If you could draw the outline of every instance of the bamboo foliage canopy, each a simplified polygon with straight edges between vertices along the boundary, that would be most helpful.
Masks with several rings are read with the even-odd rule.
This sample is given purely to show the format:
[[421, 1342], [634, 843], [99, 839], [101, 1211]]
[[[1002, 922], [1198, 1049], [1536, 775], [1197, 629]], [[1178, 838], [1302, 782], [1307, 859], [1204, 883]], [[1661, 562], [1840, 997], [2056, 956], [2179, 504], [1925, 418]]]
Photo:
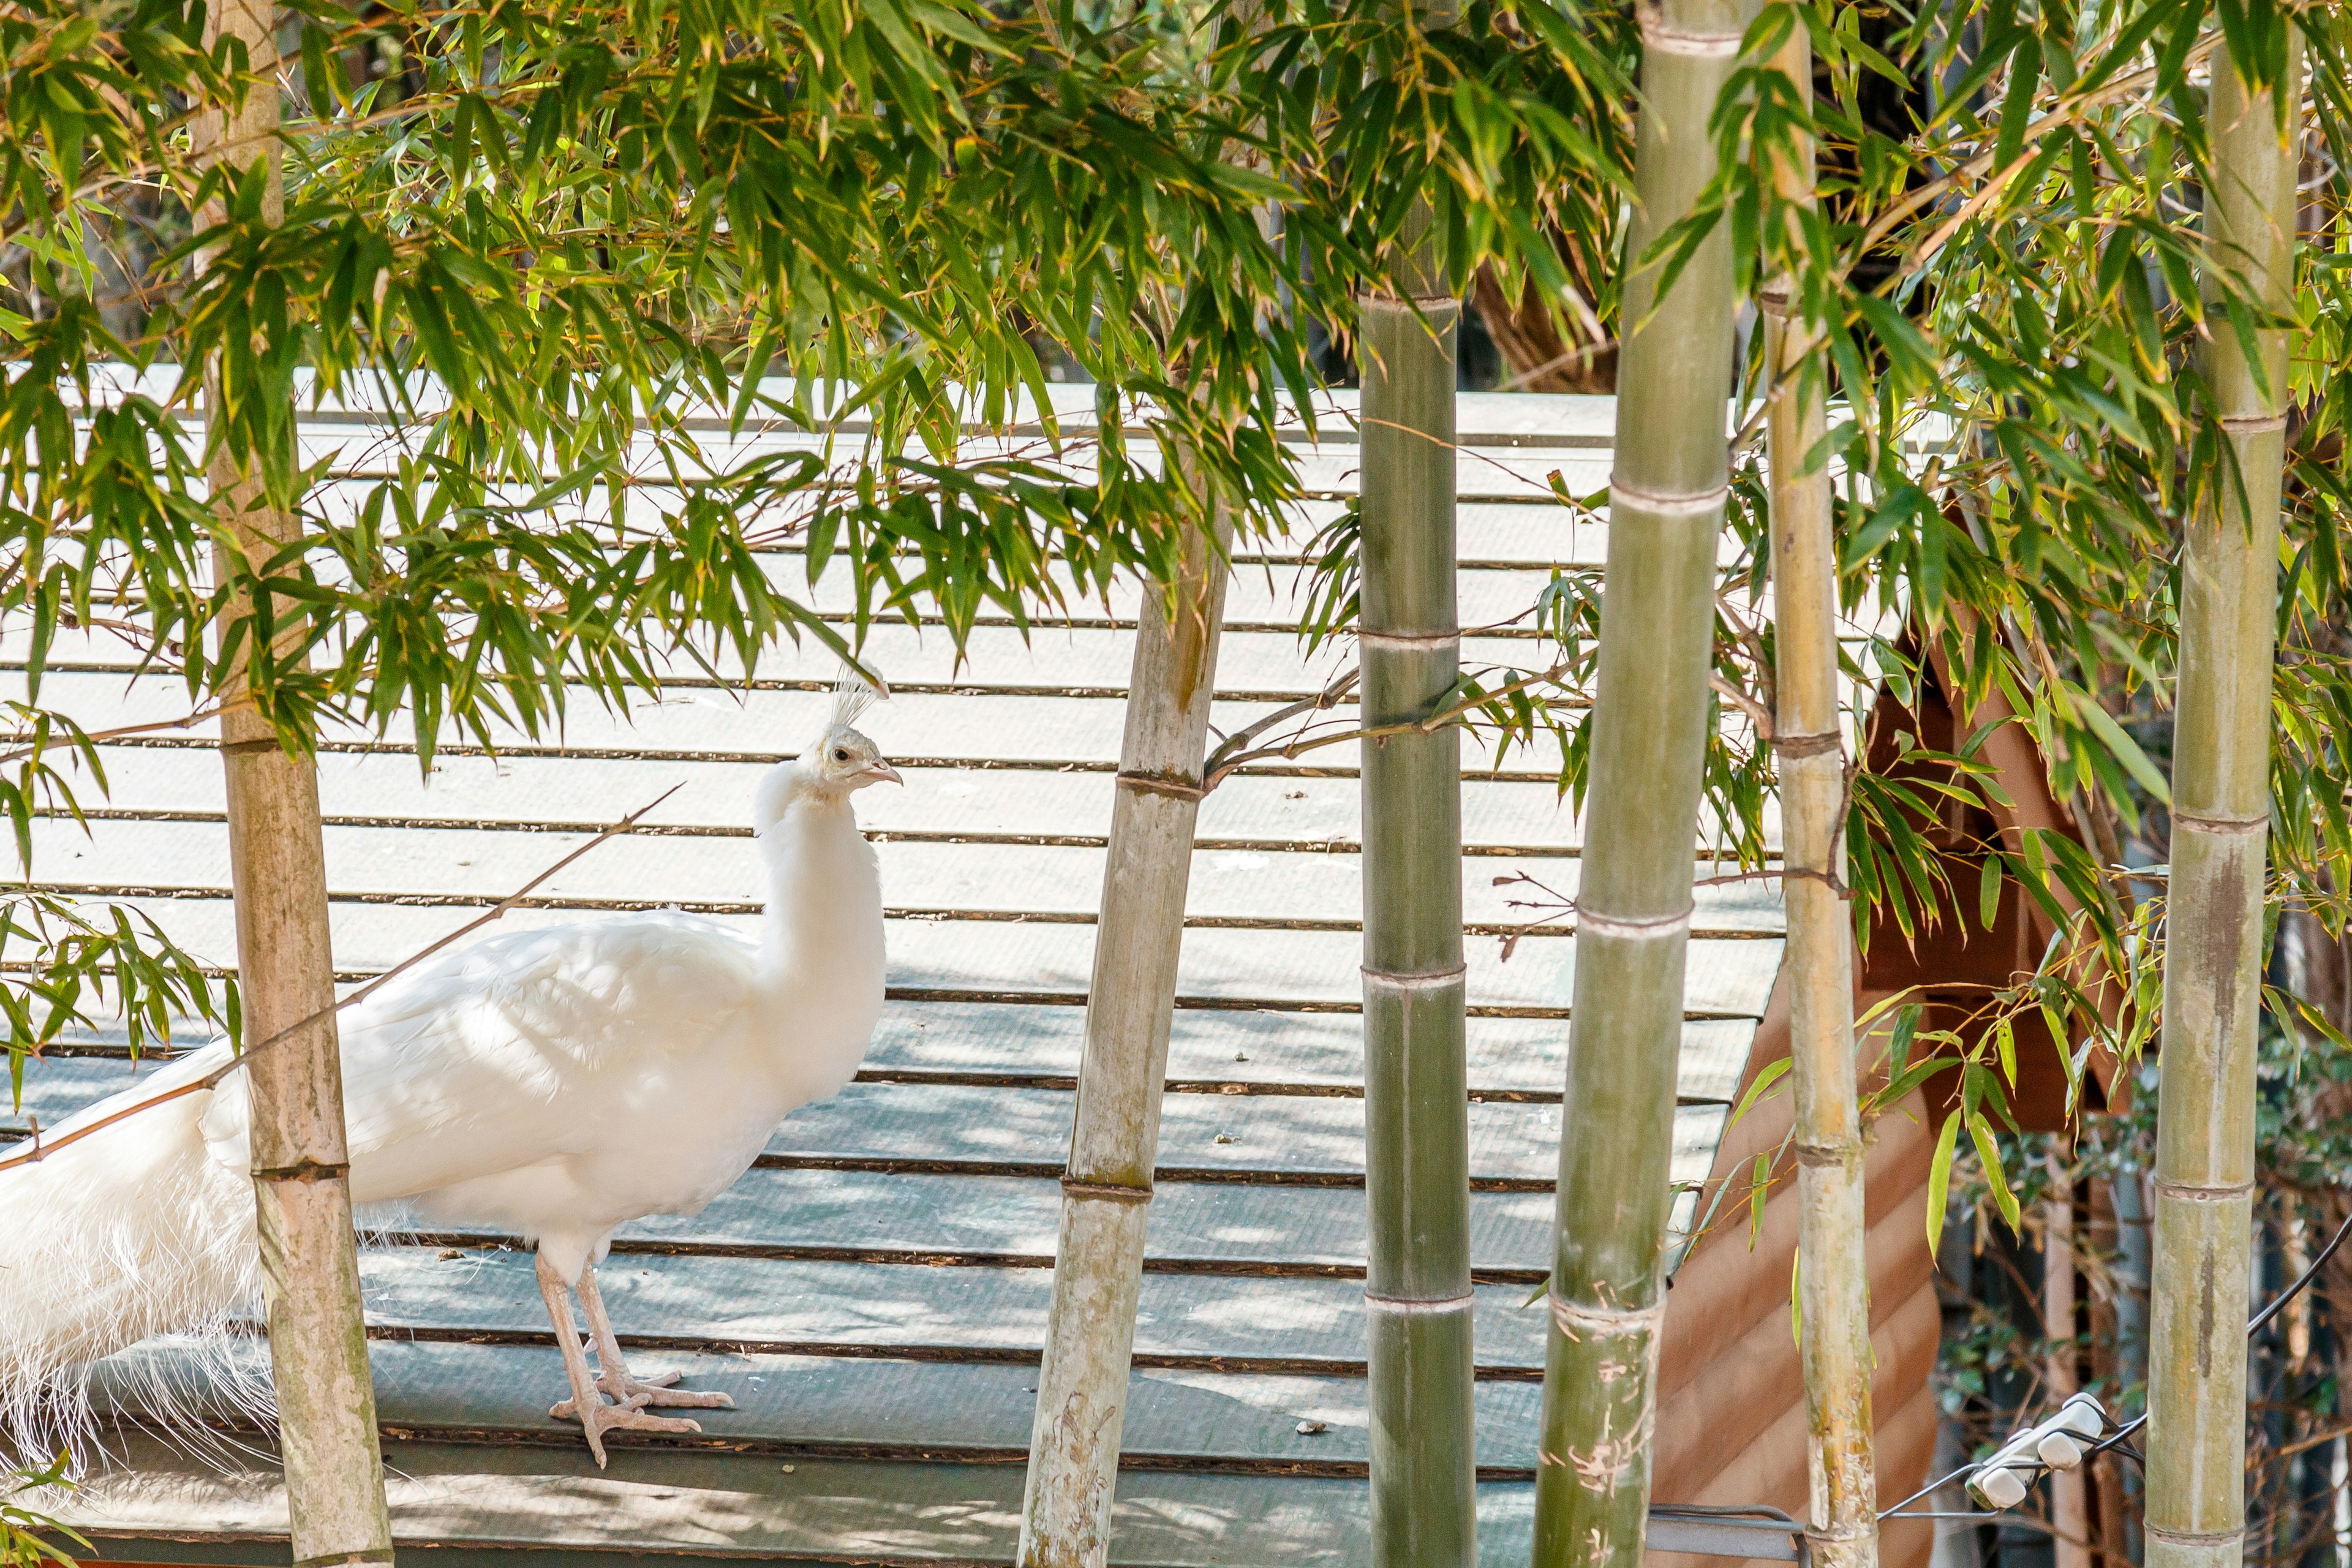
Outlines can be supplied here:
[[[757, 5], [285, 7], [289, 69], [262, 77], [233, 43], [206, 51], [201, 10], [162, 0], [91, 9], [45, 0], [0, 18], [9, 72], [0, 89], [0, 236], [19, 260], [0, 303], [0, 618], [31, 638], [6, 805], [25, 858], [35, 812], [76, 809], [57, 748], [100, 760], [69, 717], [39, 706], [47, 647], [63, 626], [113, 628], [185, 679], [192, 714], [251, 702], [298, 748], [321, 728], [410, 729], [425, 767], [436, 744], [560, 727], [568, 687], [615, 709], [655, 692], [676, 662], [750, 672], [782, 637], [856, 646], [873, 622], [935, 604], [959, 643], [984, 609], [1019, 623], [1137, 573], [1165, 580], [1206, 496], [1261, 531], [1298, 488], [1276, 426], [1296, 415], [1313, 323], [1346, 331], [1358, 283], [1392, 265], [1403, 190], [1432, 189], [1451, 267], [1523, 265], [1497, 193], [1540, 216], [1543, 184], [1607, 178], [1612, 74], [1606, 50], [1544, 5], [1434, 37], [1393, 16], [1270, 6], [1255, 32], [1212, 6], [1186, 37], [1202, 68], [1171, 71], [1164, 27], [1062, 6], [1003, 16], [965, 0], [770, 7]], [[152, 1031], [174, 1013], [235, 1013], [151, 927], [15, 895], [5, 935], [35, 949], [38, 983], [3, 988], [17, 1047], [47, 1040], [110, 998]], [[215, 453], [250, 466], [300, 529], [288, 547], [216, 584], [202, 475]], [[283, 90], [284, 221], [265, 223], [260, 184], [193, 151], [191, 104]], [[759, 557], [787, 540], [856, 589], [847, 624], [819, 618]], [[297, 440], [305, 397], [383, 409], [394, 434], [363, 453]], [[1097, 419], [1050, 416], [1041, 345], [1096, 382]], [[1201, 485], [1172, 481], [1160, 458], [1170, 444], [1192, 453]], [[213, 407], [179, 366], [220, 364]], [[971, 426], [1035, 432], [974, 445]]]

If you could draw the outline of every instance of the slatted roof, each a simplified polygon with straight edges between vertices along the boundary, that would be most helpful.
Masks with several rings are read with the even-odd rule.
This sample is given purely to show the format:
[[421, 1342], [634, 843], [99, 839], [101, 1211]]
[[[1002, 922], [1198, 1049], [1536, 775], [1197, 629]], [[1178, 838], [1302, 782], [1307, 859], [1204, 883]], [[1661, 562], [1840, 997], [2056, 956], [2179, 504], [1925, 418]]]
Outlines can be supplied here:
[[[888, 1003], [863, 1072], [842, 1095], [789, 1118], [743, 1181], [696, 1218], [654, 1218], [623, 1231], [600, 1278], [625, 1345], [738, 1401], [681, 1442], [618, 1435], [607, 1472], [546, 1411], [563, 1382], [524, 1249], [488, 1232], [392, 1236], [362, 1260], [397, 1537], [404, 1548], [515, 1546], [796, 1561], [1003, 1562], [1012, 1553], [1046, 1303], [1137, 589], [1030, 634], [985, 620], [960, 667], [941, 625], [877, 627], [866, 650], [897, 693], [863, 722], [908, 781], [858, 798], [879, 854], [888, 923]], [[1351, 744], [1242, 773], [1203, 804], [1188, 916], [1112, 1557], [1125, 1564], [1354, 1563], [1367, 1559], [1358, 788]], [[752, 780], [818, 728], [834, 665], [815, 647], [764, 663], [750, 685], [685, 677], [625, 718], [576, 700], [562, 737], [444, 750], [428, 777], [399, 737], [329, 736], [320, 766], [337, 963], [348, 981], [376, 973], [480, 912], [608, 822], [680, 784], [637, 836], [606, 844], [543, 887], [505, 925], [545, 925], [670, 904], [738, 922], [755, 918], [759, 871], [746, 841]], [[1524, 1563], [1530, 1519], [1549, 1239], [1574, 939], [1555, 928], [1531, 933], [1505, 963], [1500, 936], [1524, 918], [1493, 879], [1520, 870], [1572, 893], [1580, 840], [1548, 753], [1514, 753], [1498, 772], [1466, 747], [1464, 799], [1482, 1558]], [[1461, 616], [1466, 661], [1530, 664], [1541, 654], [1516, 626], [1557, 563], [1601, 561], [1606, 527], [1574, 521], [1547, 492], [1552, 469], [1580, 493], [1604, 484], [1613, 410], [1606, 398], [1464, 397]], [[111, 792], [90, 825], [38, 824], [37, 870], [48, 886], [138, 903], [192, 951], [226, 965], [234, 957], [219, 765], [205, 729], [130, 738], [104, 749]], [[119, 1560], [282, 1561], [284, 1509], [265, 1456], [207, 1464], [133, 1436], [69, 1510]], [[1702, 889], [1692, 942], [1674, 1177], [1706, 1176], [1780, 961], [1780, 911], [1765, 883]], [[1228, 604], [1213, 722], [1226, 731], [1321, 689], [1349, 650], [1301, 656], [1298, 547], [1355, 484], [1352, 440], [1337, 420], [1304, 456], [1310, 488], [1288, 540], [1244, 548]], [[166, 679], [127, 679], [125, 651], [89, 638], [54, 653], [41, 696], [97, 729], [181, 716], [185, 694]], [[49, 1124], [142, 1070], [100, 1040], [31, 1066], [22, 1111]], [[364, 415], [313, 422], [305, 439], [351, 452], [370, 437]], [[845, 619], [847, 586], [835, 571], [812, 597]], [[774, 566], [796, 588], [805, 574], [787, 551]]]

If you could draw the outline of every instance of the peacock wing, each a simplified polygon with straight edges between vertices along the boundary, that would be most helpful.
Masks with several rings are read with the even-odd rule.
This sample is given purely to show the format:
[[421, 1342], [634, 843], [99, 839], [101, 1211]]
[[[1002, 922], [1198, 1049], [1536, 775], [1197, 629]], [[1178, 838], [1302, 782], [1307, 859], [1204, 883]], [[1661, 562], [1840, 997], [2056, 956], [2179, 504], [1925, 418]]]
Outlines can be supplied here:
[[[717, 922], [667, 912], [493, 937], [425, 965], [341, 1016], [341, 1045], [353, 1201], [363, 1204], [394, 1200], [578, 1154], [596, 1146], [647, 1088], [667, 1079], [673, 1058], [724, 1030], [747, 1009], [756, 973], [756, 951], [748, 940]], [[242, 1074], [226, 1080], [203, 1124], [208, 1146], [224, 1163], [246, 1161], [247, 1109]]]

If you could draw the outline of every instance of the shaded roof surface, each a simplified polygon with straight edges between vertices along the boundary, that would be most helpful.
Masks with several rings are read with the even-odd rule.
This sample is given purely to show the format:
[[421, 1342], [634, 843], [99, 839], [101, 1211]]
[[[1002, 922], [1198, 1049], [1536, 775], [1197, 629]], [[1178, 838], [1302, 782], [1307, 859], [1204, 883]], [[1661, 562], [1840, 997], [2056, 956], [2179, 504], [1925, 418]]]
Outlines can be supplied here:
[[[702, 1215], [628, 1226], [599, 1275], [625, 1345], [739, 1403], [704, 1416], [701, 1441], [616, 1440], [605, 1473], [546, 1408], [564, 1386], [525, 1249], [511, 1237], [442, 1232], [369, 1248], [362, 1259], [398, 1537], [404, 1548], [525, 1546], [815, 1560], [996, 1562], [1011, 1557], [1045, 1318], [1137, 591], [1031, 634], [983, 623], [961, 668], [940, 626], [878, 627], [866, 650], [897, 693], [862, 722], [908, 780], [859, 796], [888, 907], [889, 1003], [858, 1081], [781, 1125], [757, 1166]], [[1192, 886], [1112, 1558], [1124, 1564], [1353, 1563], [1367, 1560], [1358, 787], [1351, 744], [1237, 775], [1204, 803]], [[379, 972], [497, 901], [603, 826], [680, 783], [641, 835], [604, 845], [502, 922], [544, 925], [669, 904], [749, 922], [761, 885], [746, 827], [752, 781], [818, 728], [834, 666], [814, 646], [763, 664], [751, 690], [680, 679], [663, 703], [615, 719], [582, 696], [560, 744], [516, 737], [495, 759], [453, 746], [425, 779], [403, 736], [330, 738], [320, 763], [337, 963], [350, 981]], [[1482, 1558], [1524, 1563], [1531, 1509], [1549, 1239], [1574, 939], [1547, 927], [1501, 958], [1517, 872], [1573, 894], [1579, 830], [1557, 800], [1552, 755], [1515, 753], [1496, 773], [1465, 746], [1465, 824]], [[37, 871], [52, 887], [131, 898], [205, 958], [234, 960], [219, 765], [203, 730], [107, 746], [110, 796], [87, 838], [69, 822], [41, 822]], [[1503, 623], [1528, 608], [1557, 563], [1601, 561], [1606, 528], [1573, 520], [1545, 493], [1553, 468], [1580, 494], [1605, 483], [1612, 409], [1605, 398], [1465, 398], [1459, 531], [1463, 625]], [[1692, 942], [1674, 1177], [1705, 1177], [1780, 960], [1780, 910], [1763, 883], [1702, 889]], [[282, 1561], [283, 1499], [261, 1459], [208, 1468], [137, 1437], [71, 1510], [119, 1559]], [[1297, 637], [1299, 542], [1336, 514], [1356, 479], [1346, 430], [1327, 429], [1290, 541], [1244, 547], [1229, 602], [1214, 722], [1224, 731], [1319, 689], [1351, 650], [1305, 658]], [[109, 726], [184, 714], [184, 692], [163, 678], [126, 684], [122, 651], [85, 640], [54, 654], [43, 701]], [[24, 1110], [47, 1123], [135, 1079], [135, 1065], [103, 1047], [32, 1065]], [[1538, 646], [1508, 626], [1465, 637], [1465, 660], [1534, 667]], [[847, 607], [837, 571], [812, 596], [835, 613]], [[316, 425], [314, 442], [352, 444], [349, 427]]]

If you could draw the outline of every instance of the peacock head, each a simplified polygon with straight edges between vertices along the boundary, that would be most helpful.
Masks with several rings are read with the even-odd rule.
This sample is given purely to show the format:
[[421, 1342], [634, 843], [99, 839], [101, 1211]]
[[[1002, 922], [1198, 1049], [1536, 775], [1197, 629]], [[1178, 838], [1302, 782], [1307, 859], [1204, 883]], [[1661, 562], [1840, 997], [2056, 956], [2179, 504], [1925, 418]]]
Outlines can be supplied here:
[[861, 732], [842, 723], [829, 728], [811, 759], [813, 782], [817, 793], [838, 797], [877, 782], [904, 783], [899, 773], [884, 759], [875, 742]]
[[887, 699], [887, 689], [852, 669], [845, 669], [835, 689], [835, 703], [824, 730], [796, 760], [775, 768], [764, 782], [755, 803], [755, 830], [762, 834], [782, 816], [795, 797], [837, 803], [866, 785], [881, 782], [904, 783], [872, 740], [854, 727], [855, 721], [875, 702]]

